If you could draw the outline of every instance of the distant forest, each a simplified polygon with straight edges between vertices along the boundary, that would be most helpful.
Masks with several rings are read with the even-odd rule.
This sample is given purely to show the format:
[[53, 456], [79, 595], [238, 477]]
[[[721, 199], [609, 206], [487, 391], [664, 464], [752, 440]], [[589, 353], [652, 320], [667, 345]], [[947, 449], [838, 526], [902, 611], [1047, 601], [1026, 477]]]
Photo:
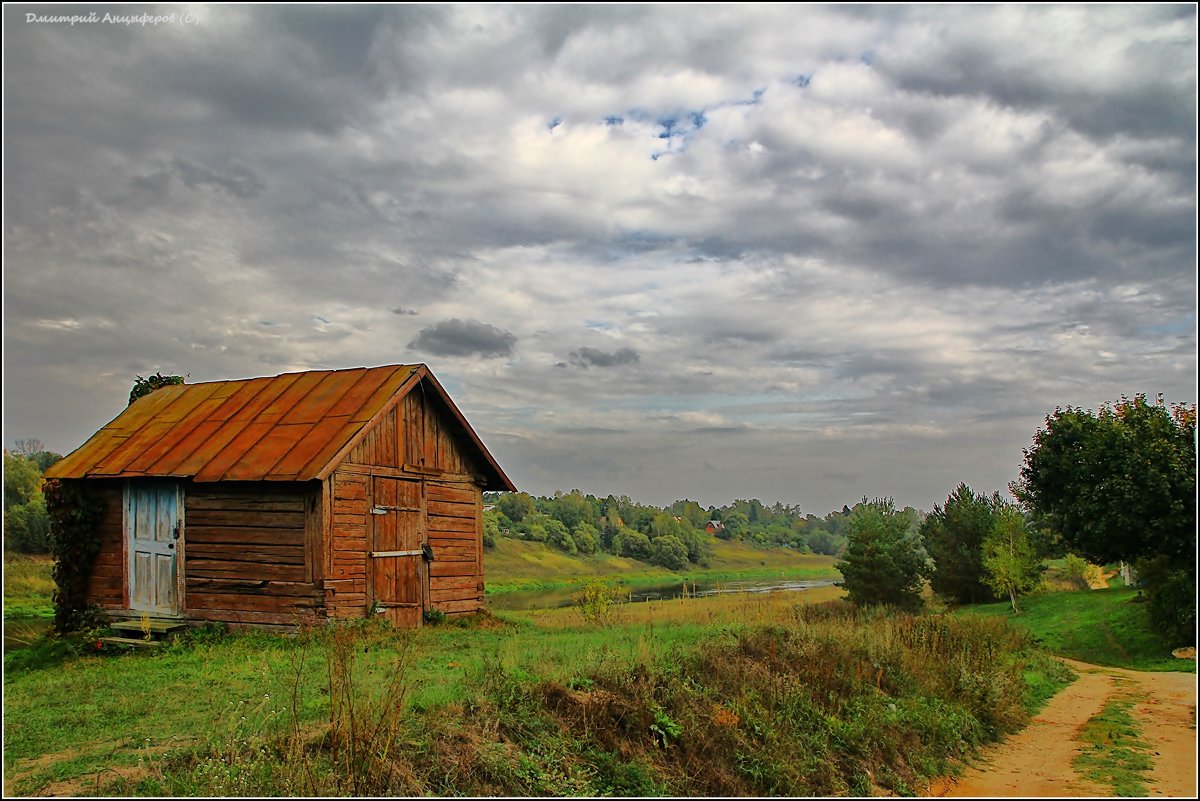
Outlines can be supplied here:
[[848, 506], [820, 517], [802, 513], [799, 507], [778, 503], [768, 507], [758, 499], [736, 500], [727, 506], [705, 508], [693, 500], [682, 499], [665, 508], [641, 504], [624, 495], [601, 498], [576, 490], [547, 497], [518, 493], [485, 493], [485, 546], [493, 547], [499, 536], [542, 542], [568, 553], [594, 554], [600, 551], [652, 562], [676, 569], [690, 562], [704, 565], [711, 549], [712, 537], [793, 549], [802, 553], [841, 555], [847, 543], [846, 526], [853, 508]]

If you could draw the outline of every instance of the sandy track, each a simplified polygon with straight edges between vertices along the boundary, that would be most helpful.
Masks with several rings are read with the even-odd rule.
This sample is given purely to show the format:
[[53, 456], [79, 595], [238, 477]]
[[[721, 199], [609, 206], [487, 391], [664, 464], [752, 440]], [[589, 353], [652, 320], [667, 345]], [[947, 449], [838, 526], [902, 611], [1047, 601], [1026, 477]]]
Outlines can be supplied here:
[[1076, 738], [1081, 727], [1100, 710], [1111, 697], [1130, 693], [1139, 700], [1132, 712], [1152, 753], [1153, 769], [1147, 783], [1150, 796], [1194, 798], [1197, 787], [1196, 674], [1177, 673], [1150, 673], [1098, 666], [1063, 659], [1079, 673], [1079, 679], [1059, 693], [1025, 729], [984, 752], [981, 763], [969, 768], [959, 780], [945, 779], [933, 783], [926, 795], [952, 797], [1048, 797], [1111, 796], [1111, 789], [1088, 781], [1077, 775], [1071, 765], [1080, 748]]

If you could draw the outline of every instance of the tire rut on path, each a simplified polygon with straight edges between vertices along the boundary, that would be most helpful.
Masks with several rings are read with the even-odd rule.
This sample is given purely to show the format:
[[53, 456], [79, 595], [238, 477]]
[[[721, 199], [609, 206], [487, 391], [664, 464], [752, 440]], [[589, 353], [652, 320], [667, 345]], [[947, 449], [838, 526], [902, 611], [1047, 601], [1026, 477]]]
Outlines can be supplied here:
[[1055, 696], [1025, 729], [983, 752], [982, 761], [967, 769], [959, 779], [944, 778], [933, 783], [925, 795], [944, 797], [1111, 797], [1112, 790], [1079, 776], [1071, 765], [1079, 751], [1078, 732], [1113, 696], [1133, 691], [1139, 701], [1133, 709], [1143, 740], [1150, 748], [1153, 768], [1146, 781], [1150, 796], [1195, 798], [1196, 782], [1196, 675], [1189, 673], [1151, 673], [1104, 667], [1062, 659], [1080, 674], [1078, 679]]

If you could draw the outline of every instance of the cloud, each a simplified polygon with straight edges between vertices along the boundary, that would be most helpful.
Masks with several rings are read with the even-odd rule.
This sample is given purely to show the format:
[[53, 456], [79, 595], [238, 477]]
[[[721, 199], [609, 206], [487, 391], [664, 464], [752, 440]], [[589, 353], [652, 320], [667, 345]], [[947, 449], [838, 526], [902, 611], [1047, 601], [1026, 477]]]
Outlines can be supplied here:
[[474, 320], [460, 320], [456, 318], [444, 321], [423, 329], [410, 343], [409, 347], [442, 356], [472, 356], [497, 357], [510, 355], [517, 340], [516, 336], [495, 326]]
[[667, 6], [466, 5], [320, 7], [214, 6], [199, 9], [200, 25], [151, 29], [26, 24], [20, 7], [5, 13], [5, 409], [9, 436], [39, 438], [61, 453], [76, 447], [122, 408], [133, 376], [162, 370], [198, 381], [444, 357], [436, 372], [516, 483], [538, 493], [570, 485], [662, 503], [684, 495], [722, 503], [735, 496], [799, 501], [819, 514], [869, 493], [928, 508], [962, 479], [984, 492], [1011, 481], [1032, 433], [1055, 405], [1094, 405], [1138, 390], [1192, 400], [1196, 381], [1196, 10], [1190, 6], [897, 6], [714, 5], [688, 17]]
[[640, 356], [636, 350], [628, 347], [621, 348], [611, 353], [585, 346], [571, 353], [572, 362], [585, 368], [589, 366], [604, 367], [609, 367], [636, 363], [640, 360]]

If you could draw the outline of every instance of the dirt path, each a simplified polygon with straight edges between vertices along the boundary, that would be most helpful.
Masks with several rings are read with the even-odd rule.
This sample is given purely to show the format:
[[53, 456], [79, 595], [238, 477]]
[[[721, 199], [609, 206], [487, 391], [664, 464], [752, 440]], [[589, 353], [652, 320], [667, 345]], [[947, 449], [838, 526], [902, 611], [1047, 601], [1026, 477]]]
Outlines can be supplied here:
[[1197, 787], [1196, 674], [1184, 673], [1152, 673], [1097, 666], [1065, 659], [1079, 674], [1080, 678], [1054, 697], [1026, 728], [985, 752], [981, 763], [968, 769], [960, 779], [942, 779], [931, 786], [927, 795], [943, 797], [1049, 797], [1110, 796], [1112, 789], [1089, 782], [1076, 774], [1071, 764], [1080, 747], [1076, 739], [1079, 729], [1115, 695], [1131, 693], [1141, 701], [1131, 710], [1152, 753], [1153, 769], [1147, 781], [1149, 796], [1194, 798]]

